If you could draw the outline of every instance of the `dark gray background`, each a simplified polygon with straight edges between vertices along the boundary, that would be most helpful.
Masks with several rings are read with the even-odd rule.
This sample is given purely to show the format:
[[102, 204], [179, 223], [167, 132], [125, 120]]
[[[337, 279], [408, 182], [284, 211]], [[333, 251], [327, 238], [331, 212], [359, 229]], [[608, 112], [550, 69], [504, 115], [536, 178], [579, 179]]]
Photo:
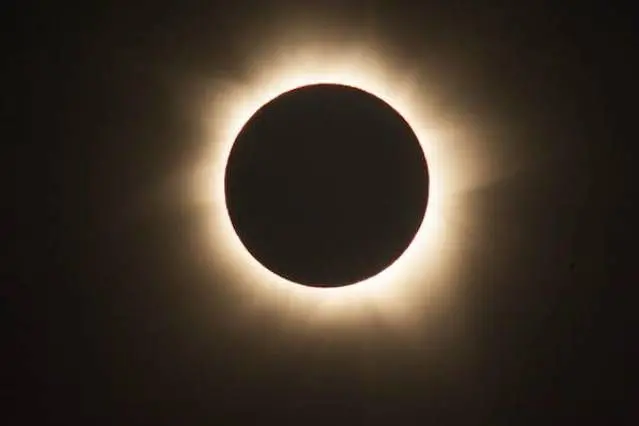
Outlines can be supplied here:
[[[9, 244], [2, 290], [9, 326], [2, 382], [5, 424], [121, 424], [125, 425], [298, 423], [315, 424], [554, 424], [593, 421], [614, 425], [635, 412], [629, 363], [636, 359], [632, 289], [638, 278], [631, 251], [636, 239], [633, 169], [635, 71], [632, 59], [636, 51], [629, 13], [609, 3], [605, 6], [557, 6], [555, 2], [413, 2], [325, 2], [315, 6], [257, 1], [252, 4], [236, 2], [181, 2], [144, 5], [140, 2], [60, 3], [5, 5], [9, 19], [5, 89], [9, 180], [3, 210], [9, 213], [2, 238]], [[426, 55], [435, 66], [432, 75], [446, 107], [470, 119], [504, 124], [507, 136], [498, 141], [510, 155], [544, 153], [545, 161], [469, 193], [466, 203], [487, 221], [477, 234], [468, 236], [470, 250], [462, 285], [468, 301], [463, 315], [472, 326], [468, 346], [475, 348], [461, 368], [455, 361], [432, 363], [424, 356], [434, 348], [406, 347], [391, 333], [380, 332], [359, 349], [329, 336], [308, 338], [278, 333], [269, 321], [238, 323], [227, 277], [203, 273], [192, 261], [193, 212], [186, 208], [157, 209], [124, 221], [121, 215], [168, 175], [187, 166], [200, 145], [196, 119], [174, 107], [183, 81], [172, 82], [165, 77], [242, 72], [233, 68], [242, 60], [245, 28], [256, 32], [293, 10], [329, 17], [340, 26], [363, 26], [373, 21], [401, 57]], [[209, 281], [218, 288], [209, 308], [215, 320], [205, 324], [193, 313], [200, 283]], [[442, 342], [440, 360], [460, 358]], [[428, 333], [426, 324], [414, 324], [414, 331]]]

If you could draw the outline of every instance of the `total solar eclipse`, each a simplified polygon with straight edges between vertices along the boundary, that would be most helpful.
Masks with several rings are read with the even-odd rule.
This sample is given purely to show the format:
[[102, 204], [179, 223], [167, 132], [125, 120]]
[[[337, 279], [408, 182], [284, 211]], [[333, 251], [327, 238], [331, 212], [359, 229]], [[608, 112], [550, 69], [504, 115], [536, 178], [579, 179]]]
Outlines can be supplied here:
[[423, 220], [427, 207], [429, 183], [426, 159], [416, 135], [403, 117], [388, 104], [372, 94], [353, 87], [335, 84], [313, 84], [285, 92], [264, 105], [247, 121], [234, 142], [226, 165], [224, 186], [227, 210], [234, 229], [245, 248], [258, 262], [277, 275], [302, 285], [317, 287], [338, 287], [357, 283], [378, 274], [398, 259], [411, 243]]

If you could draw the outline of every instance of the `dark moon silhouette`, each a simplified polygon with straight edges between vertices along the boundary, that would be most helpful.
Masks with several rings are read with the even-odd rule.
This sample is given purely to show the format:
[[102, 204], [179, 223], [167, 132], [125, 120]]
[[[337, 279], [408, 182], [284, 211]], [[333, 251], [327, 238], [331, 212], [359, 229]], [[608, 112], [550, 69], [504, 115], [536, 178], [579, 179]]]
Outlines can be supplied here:
[[329, 84], [318, 84], [298, 88], [283, 94], [266, 104], [253, 115], [240, 132], [231, 150], [225, 173], [225, 192], [227, 207], [235, 231], [250, 254], [272, 272], [293, 282], [314, 287], [337, 287], [352, 284], [376, 275], [394, 262], [411, 243], [424, 217], [428, 196], [428, 170], [423, 151], [416, 136], [408, 124], [392, 107], [370, 93], [348, 86]]

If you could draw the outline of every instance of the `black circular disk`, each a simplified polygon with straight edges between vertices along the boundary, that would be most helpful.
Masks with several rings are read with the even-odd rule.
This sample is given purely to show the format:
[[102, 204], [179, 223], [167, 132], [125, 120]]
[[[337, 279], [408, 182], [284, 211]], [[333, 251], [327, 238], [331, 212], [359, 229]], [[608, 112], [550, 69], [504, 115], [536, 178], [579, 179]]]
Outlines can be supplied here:
[[319, 84], [298, 88], [283, 94], [266, 104], [251, 117], [239, 134], [231, 150], [225, 173], [225, 192], [227, 207], [235, 231], [250, 254], [264, 266], [276, 274], [296, 283], [318, 287], [337, 287], [356, 283], [379, 273], [396, 260], [411, 243], [424, 217], [428, 195], [428, 172], [425, 158], [419, 142], [407, 122], [389, 105], [371, 94], [355, 88], [331, 84]]

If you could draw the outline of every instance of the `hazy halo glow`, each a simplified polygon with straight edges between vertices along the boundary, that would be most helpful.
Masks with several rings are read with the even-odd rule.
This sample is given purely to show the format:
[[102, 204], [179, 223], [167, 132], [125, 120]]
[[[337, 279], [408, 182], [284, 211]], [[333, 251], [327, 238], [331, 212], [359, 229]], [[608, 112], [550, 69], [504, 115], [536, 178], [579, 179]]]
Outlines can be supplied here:
[[[402, 324], [411, 319], [415, 299], [422, 299], [437, 290], [447, 281], [455, 265], [458, 232], [449, 224], [459, 222], [461, 211], [457, 203], [450, 203], [458, 190], [472, 178], [473, 168], [456, 164], [460, 153], [448, 139], [450, 132], [429, 119], [428, 93], [419, 81], [390, 63], [381, 52], [364, 43], [347, 46], [341, 43], [298, 43], [298, 45], [264, 51], [264, 56], [255, 55], [247, 75], [239, 81], [212, 84], [215, 94], [207, 106], [207, 140], [203, 162], [198, 170], [195, 196], [205, 204], [205, 219], [208, 224], [208, 236], [216, 271], [231, 280], [245, 298], [271, 304], [282, 314], [295, 314], [301, 322], [318, 320], [338, 323], [347, 319], [360, 320], [373, 314]], [[291, 282], [269, 271], [249, 254], [234, 231], [226, 207], [224, 189], [225, 167], [231, 147], [243, 126], [259, 108], [282, 93], [299, 87], [319, 83], [330, 83], [351, 86], [368, 92], [383, 100], [400, 113], [409, 124], [419, 140], [429, 167], [429, 200], [424, 220], [412, 243], [399, 259], [378, 275], [350, 286], [334, 288], [313, 288]]]

